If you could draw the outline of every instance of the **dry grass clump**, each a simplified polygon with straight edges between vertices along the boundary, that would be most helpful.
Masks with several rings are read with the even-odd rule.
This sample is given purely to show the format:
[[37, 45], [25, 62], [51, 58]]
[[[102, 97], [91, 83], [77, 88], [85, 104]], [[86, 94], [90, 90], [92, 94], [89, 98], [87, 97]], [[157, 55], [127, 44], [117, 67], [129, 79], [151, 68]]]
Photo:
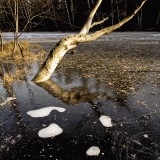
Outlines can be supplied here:
[[12, 74], [8, 73], [10, 74], [6, 73], [3, 75], [3, 84], [12, 84], [14, 81], [16, 77], [14, 74]]
[[[7, 42], [2, 46], [4, 47], [4, 51], [7, 52], [13, 52], [14, 44], [14, 42]], [[19, 43], [23, 51], [27, 51], [30, 47], [30, 45], [28, 41], [22, 41]]]
[[28, 63], [36, 61], [41, 62], [43, 59], [44, 61], [44, 58], [46, 54], [47, 53], [43, 50], [41, 50], [37, 53], [27, 52], [23, 52], [23, 56], [20, 54], [16, 54], [13, 56], [13, 60], [18, 64], [19, 63]]
[[9, 56], [10, 56], [7, 52], [3, 51], [4, 52], [0, 52], [0, 58], [5, 58]]
[[16, 69], [14, 73], [5, 73], [3, 76], [3, 84], [8, 84], [9, 85], [13, 83], [15, 81], [21, 81], [25, 79], [26, 75], [26, 69], [24, 68], [20, 69]]
[[[2, 52], [0, 52], [0, 58], [5, 59], [13, 59], [17, 61], [18, 60], [22, 60], [23, 57], [23, 60], [31, 60], [31, 61], [35, 60], [39, 60], [39, 58], [41, 58], [42, 54], [43, 51], [43, 54], [45, 54], [44, 50], [41, 49], [43, 48], [39, 45], [35, 44], [31, 44], [27, 41], [22, 41], [20, 42], [19, 43], [19, 44], [21, 48], [23, 55], [22, 55], [19, 46], [17, 49], [15, 53], [13, 53], [14, 43], [15, 42], [7, 42], [3, 45], [4, 51]], [[35, 54], [35, 53], [30, 52], [30, 50], [34, 50], [32, 49], [39, 49], [38, 53]], [[40, 57], [37, 57], [39, 56], [40, 54]]]
[[38, 49], [42, 48], [40, 45], [36, 44], [32, 44], [31, 47], [31, 49]]
[[[44, 60], [46, 56], [46, 52], [44, 51], [40, 45], [33, 44], [33, 45], [28, 43], [30, 42], [26, 41], [23, 41], [19, 43], [23, 52], [21, 54], [19, 47], [13, 54], [14, 43], [12, 42], [8, 42], [4, 44], [4, 51], [2, 52], [0, 52], [0, 63], [8, 65], [9, 63], [9, 66], [11, 65], [12, 67], [7, 67], [9, 68], [7, 69], [2, 66], [4, 65], [0, 66], [2, 69], [3, 70], [4, 70], [2, 75], [1, 76], [3, 80], [3, 83], [7, 85], [11, 85], [14, 81], [22, 81], [25, 79], [27, 70], [26, 70], [24, 66], [29, 66], [31, 61], [32, 62], [36, 61], [39, 63], [40, 63]], [[36, 49], [36, 51], [33, 50]], [[32, 51], [34, 52], [31, 52]]]
[[15, 42], [5, 42], [7, 43], [3, 44], [3, 48], [5, 52], [12, 52], [13, 51], [14, 43]]
[[[11, 59], [11, 58], [13, 54], [14, 42], [5, 42], [7, 43], [3, 44], [3, 52], [0, 52], [0, 58], [7, 59]], [[23, 52], [25, 52], [29, 50], [30, 49], [30, 45], [28, 41], [23, 41], [19, 43]], [[15, 54], [16, 55], [20, 54], [20, 49], [18, 48]]]
[[29, 42], [27, 41], [23, 41], [19, 43], [23, 51], [28, 51], [29, 50], [31, 46]]

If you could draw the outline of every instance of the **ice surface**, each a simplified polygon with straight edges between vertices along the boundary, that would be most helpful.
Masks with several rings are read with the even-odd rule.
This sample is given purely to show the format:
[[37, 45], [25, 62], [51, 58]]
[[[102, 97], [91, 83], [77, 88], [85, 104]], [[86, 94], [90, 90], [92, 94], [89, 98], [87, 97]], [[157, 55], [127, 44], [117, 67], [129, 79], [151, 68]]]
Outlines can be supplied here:
[[[70, 35], [75, 33], [69, 32], [64, 33], [62, 32], [25, 32], [18, 38], [21, 40], [26, 40], [26, 39], [30, 41], [41, 41], [46, 40], [50, 40], [54, 41], [52, 40], [56, 39], [58, 40], [64, 37], [65, 36]], [[4, 41], [12, 40], [14, 36], [14, 33], [12, 32], [5, 32], [4, 34], [3, 32]]]
[[[135, 41], [144, 40], [159, 40], [160, 38], [160, 34], [156, 32], [122, 32], [112, 32], [111, 34], [105, 35], [104, 35], [98, 39], [97, 39], [98, 41], [105, 40], [114, 40], [118, 41], [130, 40], [137, 40]], [[53, 41], [55, 40], [59, 40], [64, 37], [68, 35], [75, 34], [77, 33], [75, 32], [65, 32], [67, 33], [61, 32], [25, 32], [18, 38], [21, 40], [26, 40], [26, 39], [30, 41], [38, 41], [49, 40]], [[4, 32], [3, 35], [4, 41], [12, 40], [14, 36], [14, 33], [12, 32]]]
[[42, 129], [38, 132], [39, 137], [44, 138], [54, 137], [62, 133], [63, 131], [57, 124], [53, 123], [51, 124], [47, 127]]
[[60, 112], [64, 112], [65, 110], [65, 109], [60, 107], [56, 107], [50, 106], [51, 107], [47, 107], [35, 110], [28, 111], [27, 114], [31, 116], [32, 117], [44, 117], [49, 115], [52, 110], [56, 110]]
[[90, 156], [98, 156], [100, 152], [100, 150], [97, 146], [93, 146], [89, 148], [86, 152], [87, 155]]
[[102, 115], [99, 119], [101, 122], [103, 126], [108, 127], [112, 127], [113, 125], [111, 121], [111, 118], [108, 116]]

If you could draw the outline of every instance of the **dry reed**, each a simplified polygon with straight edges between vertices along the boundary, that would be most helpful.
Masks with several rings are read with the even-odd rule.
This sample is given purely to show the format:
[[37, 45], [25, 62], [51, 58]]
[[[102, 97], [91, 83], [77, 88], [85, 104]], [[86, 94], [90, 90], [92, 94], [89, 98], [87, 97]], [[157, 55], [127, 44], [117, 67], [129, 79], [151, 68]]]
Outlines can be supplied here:
[[[19, 48], [17, 49], [15, 53], [13, 53], [14, 42], [6, 42], [4, 45], [4, 51], [2, 52], [0, 52], [0, 62], [7, 64], [7, 63], [11, 63], [13, 64], [13, 68], [11, 72], [11, 70], [8, 70], [6, 73], [5, 71], [2, 77], [3, 81], [4, 84], [8, 84], [10, 85], [15, 81], [22, 81], [25, 79], [27, 70], [26, 69], [24, 66], [30, 64], [30, 62], [32, 62], [36, 61], [40, 63], [43, 61], [44, 61], [45, 55], [46, 57], [46, 53], [42, 48], [42, 47], [36, 44], [29, 44], [29, 42], [27, 41], [23, 41], [19, 43], [23, 52], [23, 56], [21, 53]], [[36, 49], [36, 53], [30, 52], [35, 49]], [[37, 50], [38, 48], [38, 52]]]

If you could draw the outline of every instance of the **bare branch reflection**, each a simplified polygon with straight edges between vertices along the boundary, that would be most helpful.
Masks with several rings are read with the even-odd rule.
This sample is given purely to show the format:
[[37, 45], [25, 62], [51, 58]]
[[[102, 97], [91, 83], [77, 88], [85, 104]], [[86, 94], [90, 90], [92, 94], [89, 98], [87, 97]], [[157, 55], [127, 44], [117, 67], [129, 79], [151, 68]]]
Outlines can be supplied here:
[[51, 79], [48, 79], [48, 80], [41, 82], [35, 82], [35, 84], [36, 84], [49, 92], [50, 94], [59, 99], [63, 102], [67, 104], [72, 104], [72, 105], [81, 103], [82, 102], [86, 102], [90, 103], [96, 115], [99, 117], [101, 116], [99, 109], [100, 108], [102, 104], [96, 102], [98, 98], [99, 99], [102, 99], [109, 100], [113, 101], [117, 103], [121, 106], [125, 107], [131, 114], [134, 114], [134, 112], [126, 103], [126, 102], [128, 95], [126, 92], [118, 92], [116, 89], [114, 95], [108, 96], [107, 93], [101, 93], [95, 92], [97, 93], [91, 93], [88, 87], [78, 87], [67, 90], [65, 90], [61, 87], [55, 82]]
[[93, 100], [93, 99], [97, 97], [99, 95], [96, 93], [90, 93], [89, 89], [85, 87], [77, 87], [70, 90], [66, 91], [62, 88], [55, 82], [51, 79], [49, 79], [43, 82], [35, 83], [39, 86], [40, 86], [46, 90], [51, 94], [54, 96], [59, 98], [59, 99], [67, 104], [77, 104], [81, 102], [86, 102], [86, 101], [94, 103]]

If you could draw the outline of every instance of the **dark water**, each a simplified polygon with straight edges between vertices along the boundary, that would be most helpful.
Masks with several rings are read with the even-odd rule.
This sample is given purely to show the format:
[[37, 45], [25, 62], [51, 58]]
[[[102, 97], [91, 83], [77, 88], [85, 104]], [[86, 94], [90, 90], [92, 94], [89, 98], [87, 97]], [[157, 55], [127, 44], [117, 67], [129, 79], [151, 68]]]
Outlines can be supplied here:
[[[27, 67], [32, 71], [32, 74], [27, 74], [27, 80], [20, 82], [15, 82], [11, 87], [4, 87], [0, 78], [0, 96], [5, 98], [9, 97], [11, 94], [15, 94], [16, 99], [5, 105], [0, 108], [0, 134], [1, 150], [0, 159], [6, 160], [13, 159], [21, 160], [22, 159], [29, 159], [80, 160], [84, 159], [109, 160], [126, 160], [135, 159], [139, 160], [144, 159], [152, 160], [160, 159], [160, 63], [160, 33], [129, 33], [114, 33], [106, 35], [94, 42], [83, 44], [77, 47], [77, 55], [66, 54], [64, 58], [52, 76], [50, 81], [42, 84], [35, 84], [30, 81], [38, 69], [38, 64], [34, 63]], [[27, 33], [21, 39], [31, 39], [39, 43], [46, 49], [51, 49], [54, 44], [65, 34], [63, 33], [51, 33], [35, 34]], [[61, 113], [55, 110], [50, 113], [47, 117], [35, 118], [28, 116], [27, 111], [43, 108], [50, 106], [62, 107], [67, 110]], [[53, 123], [58, 124], [63, 130], [62, 134], [55, 137], [47, 138], [39, 138], [38, 131]], [[113, 127], [104, 127], [98, 118], [102, 115], [108, 116], [112, 119]], [[97, 156], [88, 156], [86, 152], [90, 146], [96, 146], [100, 148], [100, 154]], [[5, 34], [5, 40], [10, 39], [11, 33]], [[3, 102], [4, 98], [1, 98], [1, 102]]]

